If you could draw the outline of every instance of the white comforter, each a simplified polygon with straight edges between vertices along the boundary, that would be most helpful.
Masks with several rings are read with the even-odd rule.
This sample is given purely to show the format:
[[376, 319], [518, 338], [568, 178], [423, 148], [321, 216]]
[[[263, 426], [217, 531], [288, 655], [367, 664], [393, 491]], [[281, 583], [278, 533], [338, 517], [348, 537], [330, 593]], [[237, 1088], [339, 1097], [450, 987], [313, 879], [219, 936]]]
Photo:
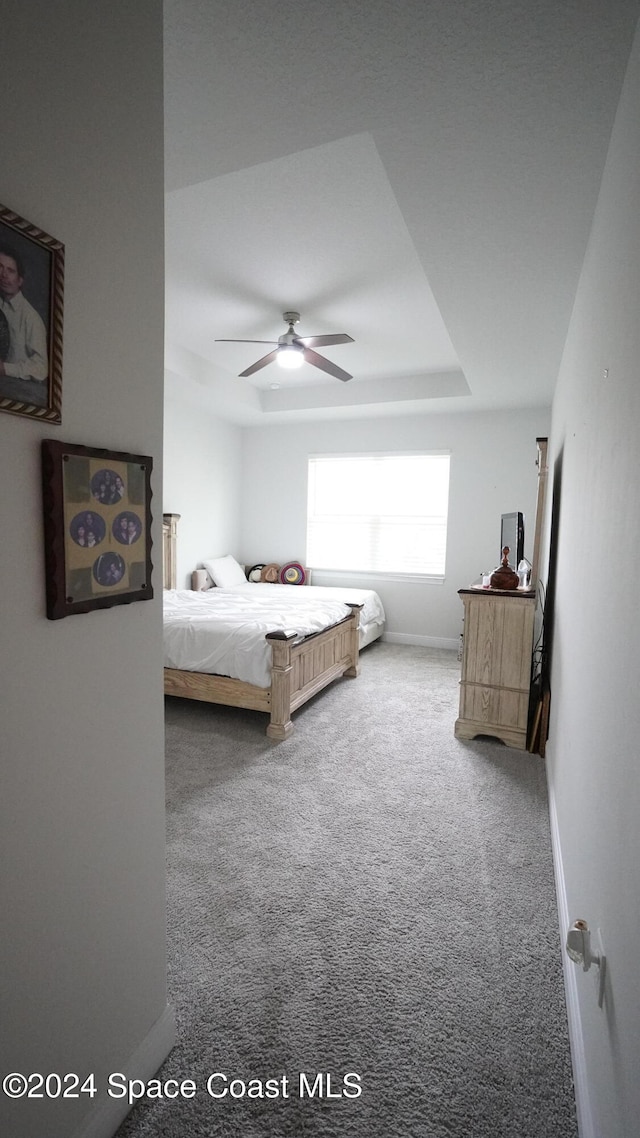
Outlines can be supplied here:
[[[317, 632], [342, 620], [351, 613], [346, 601], [361, 603], [361, 590], [248, 583], [228, 588], [215, 588], [203, 593], [181, 590], [164, 590], [164, 667], [230, 676], [261, 687], [270, 686], [271, 647], [265, 639], [266, 633], [281, 630], [294, 630], [302, 636]], [[345, 599], [337, 601], [336, 594]]]
[[254, 595], [253, 591], [258, 588], [265, 596], [271, 595], [276, 603], [280, 604], [284, 590], [286, 596], [291, 602], [305, 606], [317, 599], [324, 600], [338, 600], [344, 603], [358, 604], [362, 606], [360, 616], [361, 648], [369, 631], [374, 629], [378, 635], [385, 621], [385, 612], [379, 595], [373, 590], [355, 587], [283, 585], [279, 583], [257, 582], [248, 582], [232, 587], [233, 591]]

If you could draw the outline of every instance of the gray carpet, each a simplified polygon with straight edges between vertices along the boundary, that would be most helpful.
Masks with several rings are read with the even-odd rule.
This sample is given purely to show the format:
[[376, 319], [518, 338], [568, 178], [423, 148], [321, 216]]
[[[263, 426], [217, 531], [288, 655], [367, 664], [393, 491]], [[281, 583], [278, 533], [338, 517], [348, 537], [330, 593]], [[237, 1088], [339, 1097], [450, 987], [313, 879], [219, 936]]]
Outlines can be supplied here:
[[[176, 700], [167, 700], [169, 996], [177, 1011], [179, 1040], [160, 1075], [195, 1080], [199, 1091], [193, 1100], [140, 1105], [118, 1130], [118, 1138], [236, 1138], [561, 1138], [577, 1136], [561, 968], [543, 760], [488, 740], [460, 743], [452, 735], [457, 711], [459, 665], [453, 652], [376, 643], [363, 653], [360, 678], [339, 681], [294, 716], [295, 733], [281, 745], [268, 742], [261, 714]], [[214, 1071], [233, 1079], [288, 1080], [287, 1098], [210, 1098], [205, 1083]], [[311, 1088], [318, 1073], [330, 1074], [331, 1096], [300, 1097], [300, 1072]]]

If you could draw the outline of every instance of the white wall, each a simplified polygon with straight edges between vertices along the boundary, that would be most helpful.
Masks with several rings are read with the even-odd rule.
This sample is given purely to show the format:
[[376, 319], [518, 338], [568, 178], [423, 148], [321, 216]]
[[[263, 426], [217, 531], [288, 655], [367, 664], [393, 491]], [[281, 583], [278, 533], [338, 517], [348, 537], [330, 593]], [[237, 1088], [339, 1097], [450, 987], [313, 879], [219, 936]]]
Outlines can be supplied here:
[[640, 672], [640, 619], [637, 601], [637, 571], [640, 560], [640, 485], [638, 464], [640, 417], [640, 133], [640, 41], [637, 36], [614, 129], [590, 241], [579, 286], [554, 404], [550, 448], [550, 488], [555, 488], [551, 592], [555, 592], [551, 684], [551, 714], [548, 763], [563, 924], [580, 916], [601, 932], [609, 964], [605, 1007], [597, 1008], [594, 978], [567, 963], [566, 972], [583, 1138], [627, 1138], [637, 1133], [640, 1114], [640, 1017], [638, 868], [640, 864], [640, 771], [638, 760], [640, 713], [637, 689]]
[[[482, 571], [491, 571], [499, 562], [501, 513], [521, 510], [526, 516], [525, 552], [531, 559], [537, 486], [536, 437], [548, 436], [550, 414], [542, 408], [530, 411], [483, 414], [429, 415], [404, 418], [357, 420], [246, 428], [243, 433], [243, 489], [240, 555], [245, 562], [305, 560], [306, 540], [307, 459], [309, 454], [423, 449], [451, 450], [450, 512], [447, 547], [446, 580], [444, 585], [362, 578], [362, 582], [378, 589], [387, 610], [387, 633], [401, 639], [454, 645], [461, 629], [462, 608], [457, 590], [470, 584]], [[325, 582], [323, 575], [314, 573], [316, 584]]]
[[40, 480], [40, 440], [44, 437], [147, 454], [153, 457], [155, 551], [161, 543], [163, 311], [163, 193], [162, 6], [155, 0], [98, 0], [89, 6], [81, 0], [9, 0], [2, 5], [4, 115], [3, 120], [2, 202], [66, 243], [63, 425], [52, 426], [0, 412], [2, 638], [1, 795], [2, 1028], [0, 1042], [2, 1071], [95, 1073], [101, 1097], [61, 1101], [0, 1099], [0, 1130], [13, 1138], [64, 1138], [112, 1133], [117, 1114], [101, 1111], [106, 1073], [126, 1069], [137, 1052], [142, 1070], [156, 1067], [172, 1042], [172, 1018], [166, 1007], [165, 960], [163, 721], [161, 670], [160, 576], [155, 572], [156, 600], [54, 621], [46, 619]]
[[163, 494], [164, 512], [179, 513], [177, 549], [177, 588], [191, 588], [191, 573], [204, 559], [237, 552], [239, 546], [239, 514], [242, 462], [240, 429], [213, 414], [203, 399], [201, 389], [192, 394], [190, 381], [182, 376], [178, 382], [173, 374], [166, 373], [164, 444], [164, 483]]

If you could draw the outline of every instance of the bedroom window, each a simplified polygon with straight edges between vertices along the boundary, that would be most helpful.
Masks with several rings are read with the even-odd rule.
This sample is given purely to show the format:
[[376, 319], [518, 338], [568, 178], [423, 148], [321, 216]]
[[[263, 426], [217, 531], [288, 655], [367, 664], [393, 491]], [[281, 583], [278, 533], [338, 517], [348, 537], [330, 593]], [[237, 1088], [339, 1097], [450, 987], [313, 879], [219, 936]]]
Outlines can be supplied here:
[[308, 467], [307, 566], [318, 569], [443, 577], [445, 569], [450, 455], [442, 453], [416, 454], [328, 455], [310, 456]]

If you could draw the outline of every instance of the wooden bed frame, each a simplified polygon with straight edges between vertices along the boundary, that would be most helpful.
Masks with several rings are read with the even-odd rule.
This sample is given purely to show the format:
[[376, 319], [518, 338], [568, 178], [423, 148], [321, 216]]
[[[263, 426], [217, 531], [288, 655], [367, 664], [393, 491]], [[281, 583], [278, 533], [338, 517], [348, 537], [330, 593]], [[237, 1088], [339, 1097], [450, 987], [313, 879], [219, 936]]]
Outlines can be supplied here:
[[[360, 605], [349, 605], [352, 614], [339, 623], [318, 633], [302, 638], [293, 630], [270, 633], [265, 636], [272, 649], [271, 680], [270, 688], [262, 688], [228, 677], [168, 668], [164, 669], [164, 694], [266, 712], [270, 717], [266, 732], [273, 740], [284, 740], [293, 730], [291, 714], [339, 676], [355, 678], [359, 671], [359, 631]], [[176, 588], [176, 547], [178, 514], [164, 514], [163, 519], [163, 560], [165, 588]]]

